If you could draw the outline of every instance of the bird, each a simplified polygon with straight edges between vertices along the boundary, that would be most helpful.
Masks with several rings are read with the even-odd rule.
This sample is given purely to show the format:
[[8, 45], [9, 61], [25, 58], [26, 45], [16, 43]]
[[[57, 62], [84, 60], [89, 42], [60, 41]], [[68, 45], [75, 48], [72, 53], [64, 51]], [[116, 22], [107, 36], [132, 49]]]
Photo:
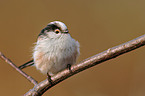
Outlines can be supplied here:
[[42, 29], [38, 36], [37, 41], [33, 49], [32, 60], [18, 67], [21, 69], [22, 69], [28, 66], [32, 66], [32, 65], [36, 67], [36, 69], [40, 70], [41, 73], [46, 74], [47, 74], [48, 77], [50, 77], [67, 68], [67, 67], [71, 67], [71, 65], [75, 64], [77, 59], [80, 54], [80, 46], [79, 42], [72, 38], [71, 35], [70, 35], [67, 27], [63, 22], [59, 21], [52, 21], [54, 22], [50, 22], [46, 27]]

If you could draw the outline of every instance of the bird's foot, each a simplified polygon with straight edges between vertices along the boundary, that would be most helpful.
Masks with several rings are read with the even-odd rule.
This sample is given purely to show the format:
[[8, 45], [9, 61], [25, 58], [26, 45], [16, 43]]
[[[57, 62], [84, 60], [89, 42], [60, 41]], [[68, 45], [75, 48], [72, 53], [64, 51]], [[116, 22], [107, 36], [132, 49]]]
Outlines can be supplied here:
[[50, 77], [49, 73], [47, 73], [47, 77], [48, 81], [52, 86], [53, 83], [52, 82], [51, 75]]
[[67, 68], [68, 68], [70, 72], [72, 72], [71, 68], [71, 64], [67, 64]]

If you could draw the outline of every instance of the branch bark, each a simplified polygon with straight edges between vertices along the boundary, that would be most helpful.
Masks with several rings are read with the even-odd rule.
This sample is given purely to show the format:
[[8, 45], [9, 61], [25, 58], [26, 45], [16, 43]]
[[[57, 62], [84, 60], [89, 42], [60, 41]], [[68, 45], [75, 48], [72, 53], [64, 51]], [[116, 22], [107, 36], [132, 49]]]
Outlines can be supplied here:
[[53, 82], [52, 83], [52, 84], [49, 83], [47, 79], [41, 82], [32, 89], [25, 94], [25, 96], [31, 96], [29, 95], [36, 96], [40, 96], [50, 88], [62, 81], [73, 75], [78, 73], [84, 70], [99, 64], [103, 62], [111, 59], [116, 57], [120, 55], [128, 52], [138, 48], [144, 45], [145, 45], [145, 35], [143, 35], [139, 37], [130, 41], [125, 43], [118, 46], [112, 47], [114, 48], [109, 48], [109, 49], [103, 52], [93, 56], [84, 60], [78, 64], [73, 65], [71, 68], [71, 72], [67, 69], [66, 69], [61, 72], [60, 72], [51, 78]]
[[[86, 59], [79, 63], [72, 66], [71, 67], [71, 71], [68, 69], [66, 69], [61, 72], [60, 72], [51, 78], [52, 80], [52, 84], [49, 83], [47, 79], [43, 81], [38, 84], [37, 85], [37, 81], [35, 81], [32, 77], [28, 78], [26, 77], [29, 77], [30, 76], [25, 73], [19, 68], [11, 61], [7, 58], [0, 52], [0, 57], [4, 60], [14, 68], [25, 77], [29, 80], [29, 81], [35, 85], [32, 89], [31, 89], [25, 94], [23, 95], [26, 96], [40, 96], [50, 88], [62, 81], [68, 78], [73, 75], [78, 73], [84, 70], [94, 66], [111, 59], [116, 57], [120, 55], [128, 52], [138, 48], [144, 45], [145, 45], [145, 35], [143, 35], [139, 37], [130, 41], [125, 43], [118, 46], [116, 46], [98, 54]], [[29, 79], [31, 78], [32, 80]]]

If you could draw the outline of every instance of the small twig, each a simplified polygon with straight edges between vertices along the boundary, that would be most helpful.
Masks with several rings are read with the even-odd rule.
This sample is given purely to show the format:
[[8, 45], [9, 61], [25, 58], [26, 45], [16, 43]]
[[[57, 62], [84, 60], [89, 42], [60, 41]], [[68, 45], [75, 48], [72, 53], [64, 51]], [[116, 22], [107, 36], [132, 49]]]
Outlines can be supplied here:
[[25, 96], [40, 96], [50, 88], [57, 84], [58, 83], [66, 79], [71, 76], [80, 72], [91, 67], [99, 64], [103, 62], [116, 57], [120, 55], [128, 52], [138, 48], [144, 45], [145, 45], [145, 35], [144, 35], [142, 36], [141, 36], [135, 39], [120, 45], [112, 48], [110, 48], [107, 50], [103, 52], [93, 56], [87, 59], [86, 59], [80, 63], [78, 64], [72, 65], [71, 68], [71, 72], [67, 69], [66, 69], [61, 72], [60, 72], [51, 78], [53, 82], [52, 83], [54, 84], [50, 84], [47, 79], [41, 82], [32, 89], [25, 94]]
[[37, 85], [37, 81], [30, 76], [28, 75], [16, 66], [11, 60], [4, 56], [5, 55], [0, 52], [0, 57], [6, 62], [10, 65], [15, 69], [28, 80], [35, 85]]

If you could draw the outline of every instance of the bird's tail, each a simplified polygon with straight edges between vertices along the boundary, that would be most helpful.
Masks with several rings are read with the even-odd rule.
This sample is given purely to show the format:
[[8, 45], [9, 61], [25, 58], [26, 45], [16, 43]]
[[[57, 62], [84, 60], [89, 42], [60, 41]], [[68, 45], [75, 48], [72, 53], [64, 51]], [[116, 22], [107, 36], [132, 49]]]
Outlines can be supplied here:
[[17, 68], [23, 69], [29, 66], [30, 66], [34, 65], [34, 61], [32, 60], [29, 61], [22, 65]]

